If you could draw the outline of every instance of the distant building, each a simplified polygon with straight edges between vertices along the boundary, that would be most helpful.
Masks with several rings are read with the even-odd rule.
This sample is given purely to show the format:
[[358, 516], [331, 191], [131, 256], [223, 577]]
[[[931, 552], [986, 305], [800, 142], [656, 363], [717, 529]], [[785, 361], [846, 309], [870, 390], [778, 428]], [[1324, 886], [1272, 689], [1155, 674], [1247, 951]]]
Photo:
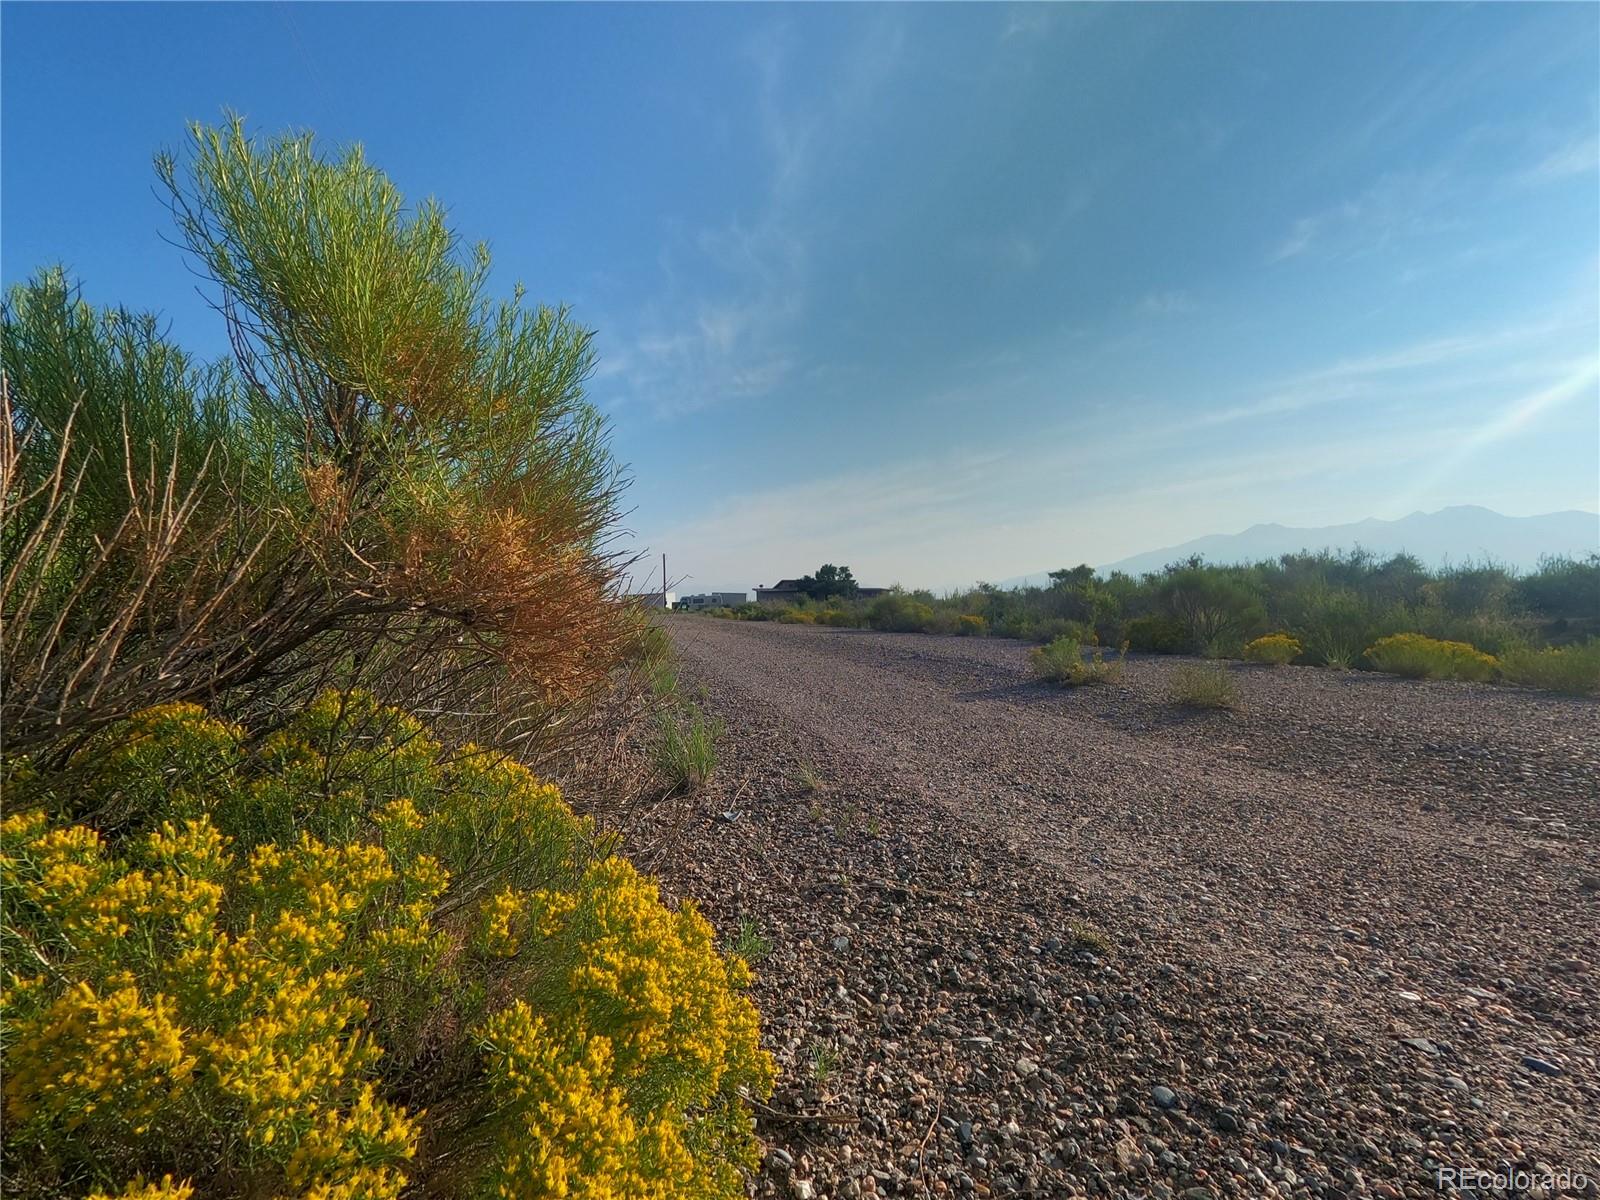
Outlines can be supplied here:
[[671, 609], [677, 607], [677, 595], [670, 591], [664, 594], [660, 590], [652, 592], [634, 593], [628, 598], [644, 608], [663, 609]]
[[[758, 585], [755, 589], [756, 603], [764, 605], [781, 605], [797, 603], [806, 596], [800, 587], [800, 581], [796, 579], [782, 579], [768, 589]], [[854, 595], [858, 598], [871, 598], [885, 593], [890, 589], [873, 587], [858, 587]]]
[[705, 593], [686, 595], [677, 602], [676, 607], [689, 610], [723, 607], [733, 608], [748, 603], [748, 592], [710, 592]]
[[799, 581], [794, 579], [783, 579], [767, 589], [759, 585], [754, 588], [757, 604], [768, 605], [792, 604], [803, 598], [804, 594], [799, 587]]

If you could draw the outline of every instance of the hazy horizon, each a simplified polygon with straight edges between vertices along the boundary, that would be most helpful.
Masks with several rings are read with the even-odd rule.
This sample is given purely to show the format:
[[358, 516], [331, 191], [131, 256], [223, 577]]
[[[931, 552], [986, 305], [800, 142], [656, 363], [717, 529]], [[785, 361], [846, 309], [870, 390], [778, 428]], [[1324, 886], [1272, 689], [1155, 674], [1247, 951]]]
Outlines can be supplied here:
[[870, 583], [1001, 579], [1064, 560], [1102, 562], [1264, 522], [1317, 527], [1470, 503], [1513, 515], [1596, 508], [1600, 490], [1600, 259], [1598, 9], [1592, 6], [1040, 6], [836, 7], [60, 6], [4, 5], [4, 283], [64, 260], [92, 302], [161, 310], [179, 341], [204, 355], [225, 353], [224, 331], [166, 236], [169, 218], [152, 193], [151, 154], [179, 143], [185, 121], [240, 110], [259, 134], [311, 127], [330, 147], [358, 140], [413, 200], [437, 194], [465, 239], [492, 243], [497, 291], [518, 281], [597, 331], [593, 397], [613, 421], [617, 455], [631, 465], [634, 545], [692, 577], [683, 590], [736, 589], [840, 561]]

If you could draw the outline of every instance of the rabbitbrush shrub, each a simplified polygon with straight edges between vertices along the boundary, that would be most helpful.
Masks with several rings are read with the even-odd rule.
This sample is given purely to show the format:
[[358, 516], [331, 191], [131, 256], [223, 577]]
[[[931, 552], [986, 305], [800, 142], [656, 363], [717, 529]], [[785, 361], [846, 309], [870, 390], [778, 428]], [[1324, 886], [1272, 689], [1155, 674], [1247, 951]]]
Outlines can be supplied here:
[[1122, 668], [1121, 660], [1106, 663], [1102, 649], [1095, 645], [1089, 660], [1084, 660], [1080, 643], [1073, 638], [1059, 637], [1044, 646], [1035, 648], [1029, 657], [1035, 678], [1064, 687], [1072, 687], [1110, 683], [1120, 676]]
[[1380, 639], [1365, 651], [1367, 660], [1377, 670], [1411, 678], [1442, 679], [1488, 682], [1496, 678], [1498, 663], [1495, 658], [1464, 642], [1445, 641], [1414, 633], [1400, 633]]
[[1294, 660], [1302, 651], [1301, 643], [1295, 638], [1285, 633], [1276, 633], [1263, 636], [1248, 643], [1244, 648], [1243, 655], [1246, 661], [1272, 665], [1285, 665]]
[[866, 611], [867, 624], [874, 630], [897, 632], [922, 632], [933, 623], [935, 614], [931, 606], [903, 594], [892, 592], [874, 598], [869, 604]]
[[1571, 695], [1584, 695], [1600, 693], [1600, 639], [1593, 639], [1584, 644], [1538, 650], [1530, 649], [1513, 649], [1502, 654], [1499, 661], [1502, 677], [1509, 682]]
[[516, 764], [472, 747], [448, 756], [418, 723], [359, 694], [327, 693], [277, 731], [254, 737], [188, 703], [155, 708], [102, 731], [57, 771], [14, 757], [4, 761], [8, 816], [3, 824], [4, 1094], [8, 1193], [28, 1195], [210, 1195], [395, 1198], [399, 1195], [735, 1197], [753, 1146], [742, 1093], [765, 1094], [773, 1072], [748, 998], [749, 964], [717, 954], [711, 927], [689, 903], [669, 910], [653, 883], [607, 849], [549, 786]]

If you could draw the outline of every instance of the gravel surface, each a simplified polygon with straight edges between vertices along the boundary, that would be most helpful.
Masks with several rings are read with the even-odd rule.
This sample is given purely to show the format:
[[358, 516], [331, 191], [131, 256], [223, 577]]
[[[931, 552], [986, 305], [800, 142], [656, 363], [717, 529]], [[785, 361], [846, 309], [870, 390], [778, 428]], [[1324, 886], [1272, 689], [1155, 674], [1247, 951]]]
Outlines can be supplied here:
[[1179, 1197], [1434, 1196], [1458, 1192], [1449, 1170], [1499, 1172], [1505, 1188], [1460, 1189], [1459, 1195], [1600, 1195], [1600, 704], [1487, 686], [1413, 682], [1300, 668], [1232, 667], [1245, 711], [1184, 713], [1165, 698], [1176, 659], [1133, 656], [1113, 686], [1062, 692], [1028, 682], [1025, 645], [998, 639], [961, 639], [670, 617], [690, 697], [727, 723], [717, 781], [697, 801], [681, 859], [667, 869], [668, 890], [697, 897], [724, 931], [751, 921], [772, 944], [756, 993], [784, 1077], [759, 1129], [768, 1153], [755, 1193], [807, 1197], [882, 1195]]

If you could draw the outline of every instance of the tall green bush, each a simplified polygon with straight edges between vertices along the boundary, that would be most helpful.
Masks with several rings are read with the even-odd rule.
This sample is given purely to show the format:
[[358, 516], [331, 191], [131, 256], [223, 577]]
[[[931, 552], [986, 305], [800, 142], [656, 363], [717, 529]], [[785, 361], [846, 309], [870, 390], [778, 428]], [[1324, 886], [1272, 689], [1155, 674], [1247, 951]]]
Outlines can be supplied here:
[[312, 694], [341, 663], [443, 711], [476, 708], [491, 689], [509, 728], [531, 729], [602, 681], [633, 629], [617, 599], [617, 560], [607, 548], [622, 482], [600, 414], [584, 397], [592, 337], [562, 310], [488, 297], [488, 251], [463, 247], [433, 200], [412, 207], [358, 149], [328, 156], [307, 135], [257, 142], [239, 122], [193, 130], [186, 153], [156, 164], [192, 265], [210, 282], [236, 352], [231, 362], [199, 365], [170, 342], [154, 317], [89, 307], [58, 271], [13, 290], [0, 313], [7, 421], [0, 435], [0, 540], [7, 633], [0, 718], [14, 747], [100, 727], [153, 703], [205, 697], [243, 713], [254, 703]]

